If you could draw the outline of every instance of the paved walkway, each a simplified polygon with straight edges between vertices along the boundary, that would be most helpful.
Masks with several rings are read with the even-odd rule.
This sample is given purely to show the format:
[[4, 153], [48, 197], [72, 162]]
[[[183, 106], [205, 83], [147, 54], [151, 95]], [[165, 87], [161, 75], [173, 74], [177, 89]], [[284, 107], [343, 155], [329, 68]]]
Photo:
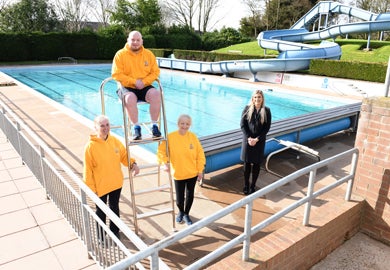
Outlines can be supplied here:
[[94, 261], [88, 258], [87, 250], [53, 202], [47, 199], [44, 190], [27, 166], [23, 165], [21, 159], [16, 151], [0, 129], [0, 226], [0, 270], [31, 269], [48, 269], [52, 270], [100, 269]]

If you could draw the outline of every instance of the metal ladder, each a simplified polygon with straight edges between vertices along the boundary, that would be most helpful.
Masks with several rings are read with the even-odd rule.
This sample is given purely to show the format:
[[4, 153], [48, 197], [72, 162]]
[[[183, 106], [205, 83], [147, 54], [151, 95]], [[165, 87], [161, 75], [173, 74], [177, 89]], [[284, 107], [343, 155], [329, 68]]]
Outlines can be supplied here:
[[[132, 176], [130, 161], [127, 168], [130, 186], [131, 203], [133, 212], [135, 233], [138, 234], [139, 229], [138, 220], [141, 219], [169, 213], [172, 215], [172, 227], [175, 231], [175, 222], [174, 201], [172, 181], [171, 175], [168, 173], [168, 182], [163, 184], [161, 180], [161, 167], [157, 162], [153, 163], [141, 164], [137, 163], [140, 169], [140, 174], [136, 176]], [[163, 141], [166, 141], [166, 152], [169, 161], [168, 141], [167, 143], [168, 133], [162, 85], [158, 79], [157, 81], [161, 97], [161, 108], [160, 117], [158, 121], [158, 125], [162, 136], [158, 138], [154, 138], [150, 135], [142, 138], [144, 139], [135, 141], [131, 140], [132, 136], [133, 125], [127, 115], [124, 97], [122, 100], [123, 126], [113, 126], [110, 128], [123, 128], [124, 132], [126, 148], [129, 162], [131, 158], [131, 150], [130, 146], [146, 144], [157, 144], [157, 148]], [[170, 206], [161, 209], [145, 212], [141, 212], [137, 206], [136, 199], [137, 196], [155, 192], [168, 191], [168, 193]], [[136, 189], [134, 181], [137, 177], [154, 177], [156, 184], [152, 187]], [[111, 77], [104, 79], [100, 86], [100, 94], [101, 98], [102, 114], [105, 114], [104, 90], [105, 84], [114, 79]], [[139, 122], [140, 125], [147, 129], [153, 123], [149, 122]], [[143, 102], [139, 102], [136, 106], [141, 106], [149, 103]], [[123, 87], [118, 83], [117, 83], [118, 87]]]

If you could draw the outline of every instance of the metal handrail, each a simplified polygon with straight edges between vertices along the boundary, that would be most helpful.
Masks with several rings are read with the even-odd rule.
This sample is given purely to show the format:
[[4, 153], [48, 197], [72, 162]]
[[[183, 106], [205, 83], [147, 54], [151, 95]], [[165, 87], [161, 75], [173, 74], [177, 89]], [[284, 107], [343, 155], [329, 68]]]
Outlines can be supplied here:
[[[356, 171], [358, 156], [358, 149], [354, 148], [299, 170], [218, 211], [214, 214], [198, 221], [192, 225], [166, 238], [148, 246], [118, 217], [95, 195], [51, 149], [0, 100], [2, 111], [0, 125], [6, 135], [25, 161], [29, 159], [26, 146], [22, 147], [23, 141], [29, 141], [21, 132], [22, 128], [39, 146], [40, 151], [35, 149], [36, 147], [30, 143], [32, 148], [39, 153], [43, 167], [48, 163], [45, 154], [49, 155], [61, 168], [80, 188], [81, 197], [75, 191], [71, 191], [80, 203], [82, 218], [81, 225], [76, 227], [82, 227], [81, 231], [77, 231], [81, 239], [86, 242], [89, 254], [103, 266], [109, 269], [123, 269], [135, 265], [140, 269], [144, 269], [140, 262], [145, 259], [150, 259], [150, 269], [170, 269], [159, 257], [159, 251], [200, 230], [218, 220], [245, 206], [246, 208], [244, 232], [228, 242], [187, 267], [186, 269], [198, 269], [208, 264], [238, 245], [243, 244], [242, 260], [248, 260], [250, 248], [251, 236], [273, 223], [300, 206], [305, 205], [303, 225], [308, 225], [311, 211], [311, 202], [319, 196], [347, 182], [347, 188], [345, 196], [345, 200], [349, 201], [351, 196], [354, 176]], [[304, 197], [259, 223], [251, 227], [252, 219], [253, 201], [258, 198], [267, 194], [282, 186], [295, 180], [302, 176], [309, 174], [307, 193]], [[345, 158], [352, 155], [350, 172], [336, 181], [314, 192], [314, 185], [316, 181], [316, 173], [318, 169]], [[140, 251], [133, 254], [118, 240], [93, 212], [87, 203], [87, 197], [97, 204], [120, 229]], [[109, 243], [115, 248], [110, 248], [114, 253], [119, 251], [127, 257], [121, 259], [122, 255], [118, 256], [108, 257], [100, 251], [92, 236], [95, 232], [93, 228], [96, 222], [110, 236]], [[50, 183], [40, 179], [44, 184], [49, 196], [57, 204], [61, 203], [49, 189]], [[17, 124], [9, 127], [11, 120], [4, 114], [8, 113]], [[65, 183], [66, 189], [73, 190], [71, 186]], [[69, 218], [68, 213], [65, 215], [70, 223]], [[44, 172], [45, 168], [37, 169]], [[53, 166], [51, 173], [56, 170]], [[16, 129], [17, 135], [13, 134]], [[32, 165], [25, 162], [28, 166]]]
[[[344, 183], [348, 182], [345, 200], [349, 201], [351, 196], [353, 181], [355, 175], [358, 156], [358, 149], [354, 148], [344, 152], [301, 169], [285, 177], [232, 204], [218, 211], [214, 214], [198, 221], [192, 225], [152, 245], [147, 249], [141, 251], [123, 260], [108, 268], [113, 270], [122, 269], [149, 256], [158, 254], [158, 252], [168, 246], [172, 245], [193, 233], [245, 206], [246, 208], [244, 233], [231, 240], [222, 246], [185, 268], [186, 269], [198, 269], [205, 266], [238, 245], [243, 243], [243, 260], [248, 260], [249, 256], [250, 242], [251, 236], [278, 220], [302, 205], [306, 204], [303, 221], [303, 225], [308, 226], [312, 200]], [[258, 198], [267, 194], [309, 173], [310, 175], [308, 186], [308, 194], [303, 198], [295, 202], [263, 221], [251, 227], [252, 217], [253, 201]], [[322, 188], [315, 192], [312, 192], [316, 177], [316, 171], [321, 168], [344, 158], [352, 154], [352, 166], [349, 174], [339, 179], [333, 183]]]
[[[88, 201], [94, 203], [106, 214], [107, 218], [114, 222], [124, 235], [140, 250], [146, 249], [149, 246], [137, 235], [104, 203], [100, 199], [67, 165], [48, 145], [44, 142], [4, 103], [0, 99], [0, 127], [13, 145], [25, 164], [29, 167], [45, 189], [47, 195], [58, 207], [82, 241], [86, 244], [89, 256], [93, 258], [103, 267], [108, 267], [119, 260], [132, 255], [128, 248], [122, 243], [100, 219], [89, 205]], [[95, 237], [98, 230], [103, 230], [106, 236], [103, 243], [99, 243]], [[158, 263], [162, 269], [170, 269], [162, 260], [158, 259]], [[79, 188], [79, 193], [68, 183], [72, 180]], [[140, 262], [135, 263], [138, 269], [145, 269]], [[101, 252], [101, 246], [105, 247], [108, 252]], [[74, 202], [70, 210], [67, 205], [70, 202]], [[65, 179], [62, 175], [66, 175], [69, 179]], [[64, 172], [59, 173], [58, 168]], [[30, 142], [32, 139], [35, 143]], [[23, 133], [27, 133], [26, 137]]]

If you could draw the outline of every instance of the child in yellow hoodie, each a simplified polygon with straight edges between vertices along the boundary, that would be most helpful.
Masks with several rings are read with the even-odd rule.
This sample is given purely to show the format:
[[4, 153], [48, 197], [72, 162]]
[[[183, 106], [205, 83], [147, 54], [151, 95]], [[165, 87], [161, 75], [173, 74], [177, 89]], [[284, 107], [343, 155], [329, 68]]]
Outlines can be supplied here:
[[173, 132], [169, 133], [168, 138], [169, 154], [170, 160], [168, 160], [166, 144], [165, 140], [159, 146], [157, 155], [159, 162], [165, 164], [165, 170], [173, 176], [175, 185], [176, 195], [176, 204], [179, 210], [179, 212], [176, 218], [176, 222], [181, 223], [184, 221], [190, 226], [192, 223], [189, 213], [193, 203], [195, 186], [197, 181], [201, 181], [206, 161], [203, 149], [197, 136], [193, 133], [189, 131], [192, 121], [191, 116], [184, 114], [178, 117], [178, 130]]

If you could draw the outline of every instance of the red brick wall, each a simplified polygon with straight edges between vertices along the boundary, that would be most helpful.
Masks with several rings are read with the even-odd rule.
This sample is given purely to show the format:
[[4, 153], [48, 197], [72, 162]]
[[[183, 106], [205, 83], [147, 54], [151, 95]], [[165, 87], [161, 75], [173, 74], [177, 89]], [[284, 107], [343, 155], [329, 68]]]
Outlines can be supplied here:
[[306, 226], [302, 225], [302, 219], [293, 221], [281, 228], [253, 242], [250, 247], [250, 259], [246, 262], [242, 261], [242, 247], [232, 254], [224, 258], [220, 259], [212, 265], [206, 268], [209, 270], [229, 270], [233, 269], [254, 270], [297, 270], [308, 269], [321, 260], [338, 247], [358, 232], [360, 228], [360, 223], [364, 202], [360, 201], [344, 201], [338, 194], [333, 197], [328, 194], [325, 204], [310, 213], [310, 226]]
[[371, 98], [363, 100], [362, 106], [355, 143], [355, 147], [359, 148], [359, 159], [353, 191], [353, 195], [357, 195], [365, 199], [366, 205], [362, 219], [362, 231], [374, 238], [386, 243], [390, 243], [390, 148], [390, 98], [382, 97], [378, 98]]

